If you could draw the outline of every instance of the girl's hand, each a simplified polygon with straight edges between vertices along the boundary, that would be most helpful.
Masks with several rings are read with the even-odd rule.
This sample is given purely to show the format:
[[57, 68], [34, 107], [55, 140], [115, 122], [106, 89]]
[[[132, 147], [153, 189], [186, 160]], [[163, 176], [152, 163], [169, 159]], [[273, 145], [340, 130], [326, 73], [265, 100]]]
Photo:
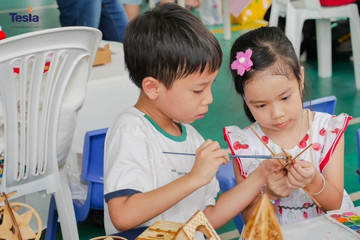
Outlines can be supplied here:
[[229, 160], [229, 156], [227, 152], [223, 149], [221, 149], [219, 143], [211, 140], [207, 140], [197, 149], [196, 154], [195, 162], [193, 167], [188, 176], [194, 177], [201, 185], [205, 185], [211, 182], [211, 181], [215, 176], [220, 165], [223, 164], [227, 164]]
[[317, 171], [314, 166], [313, 163], [307, 161], [303, 161], [295, 160], [293, 164], [288, 168], [288, 187], [295, 189], [298, 189], [304, 187], [313, 181]]

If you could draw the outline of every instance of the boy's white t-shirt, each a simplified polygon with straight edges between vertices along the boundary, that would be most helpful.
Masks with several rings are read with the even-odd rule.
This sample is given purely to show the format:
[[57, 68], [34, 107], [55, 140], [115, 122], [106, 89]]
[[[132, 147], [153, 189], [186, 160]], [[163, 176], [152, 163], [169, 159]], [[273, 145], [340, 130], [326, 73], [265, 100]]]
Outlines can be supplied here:
[[[107, 235], [119, 232], [113, 225], [110, 219], [107, 205], [107, 201], [115, 197], [124, 196], [129, 196], [136, 193], [150, 191], [161, 187], [190, 172], [193, 166], [195, 160], [195, 156], [189, 156], [166, 154], [162, 152], [176, 152], [195, 153], [197, 148], [204, 142], [203, 138], [191, 125], [185, 124], [180, 124], [182, 128], [182, 135], [177, 137], [168, 134], [161, 129], [146, 115], [134, 107], [132, 107], [119, 115], [107, 132], [105, 147], [104, 172], [104, 192], [105, 196], [104, 213], [105, 230]], [[181, 201], [163, 213], [143, 224], [140, 226], [149, 226], [157, 220], [162, 220], [185, 223], [198, 210], [204, 210], [206, 206], [215, 204], [215, 199], [219, 191], [218, 180], [214, 177], [210, 184], [203, 186]], [[148, 207], [151, 208], [150, 202]]]

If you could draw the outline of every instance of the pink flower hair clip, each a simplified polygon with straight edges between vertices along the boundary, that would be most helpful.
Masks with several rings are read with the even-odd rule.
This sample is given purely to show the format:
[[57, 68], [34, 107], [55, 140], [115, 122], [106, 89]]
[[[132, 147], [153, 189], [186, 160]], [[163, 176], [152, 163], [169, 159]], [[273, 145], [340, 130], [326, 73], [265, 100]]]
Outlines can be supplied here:
[[239, 52], [237, 52], [236, 58], [237, 59], [232, 62], [231, 67], [232, 70], [237, 70], [237, 74], [241, 76], [243, 76], [245, 72], [245, 71], [249, 71], [253, 65], [253, 63], [250, 58], [251, 58], [252, 54], [252, 50], [250, 48], [246, 50], [245, 53], [241, 51]]

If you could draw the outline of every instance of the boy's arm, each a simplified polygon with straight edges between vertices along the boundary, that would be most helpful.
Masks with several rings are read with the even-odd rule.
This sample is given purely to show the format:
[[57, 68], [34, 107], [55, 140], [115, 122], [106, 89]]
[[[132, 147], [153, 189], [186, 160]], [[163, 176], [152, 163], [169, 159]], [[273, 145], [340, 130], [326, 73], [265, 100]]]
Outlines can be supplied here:
[[261, 187], [266, 183], [267, 176], [280, 168], [280, 167], [276, 159], [265, 160], [252, 174], [250, 174], [247, 178], [240, 181], [238, 183], [235, 187], [228, 191], [220, 195], [215, 206], [208, 206], [204, 211], [205, 214], [214, 228], [220, 227], [228, 222], [232, 219], [237, 215], [247, 209], [247, 211], [251, 210], [251, 206], [257, 201], [259, 196]]
[[131, 196], [118, 197], [108, 200], [108, 207], [111, 219], [113, 224], [119, 231], [123, 231], [131, 229], [153, 218], [167, 210], [199, 188], [209, 183], [215, 175], [219, 166], [227, 162], [229, 158], [225, 150], [220, 149], [219, 143], [208, 140], [200, 146], [196, 153], [196, 157], [194, 165], [192, 169], [189, 173], [170, 183], [160, 188], [147, 192], [135, 194]]

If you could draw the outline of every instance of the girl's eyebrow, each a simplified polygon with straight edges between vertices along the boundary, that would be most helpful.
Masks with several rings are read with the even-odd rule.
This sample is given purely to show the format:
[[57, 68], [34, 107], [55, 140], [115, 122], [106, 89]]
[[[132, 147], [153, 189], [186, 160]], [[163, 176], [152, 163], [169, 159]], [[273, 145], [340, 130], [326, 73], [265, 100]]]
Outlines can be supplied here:
[[[249, 100], [248, 102], [252, 104], [257, 104], [266, 102], [266, 100]], [[277, 96], [277, 97], [281, 97], [283, 95], [288, 93], [291, 89], [290, 87], [288, 88]]]

